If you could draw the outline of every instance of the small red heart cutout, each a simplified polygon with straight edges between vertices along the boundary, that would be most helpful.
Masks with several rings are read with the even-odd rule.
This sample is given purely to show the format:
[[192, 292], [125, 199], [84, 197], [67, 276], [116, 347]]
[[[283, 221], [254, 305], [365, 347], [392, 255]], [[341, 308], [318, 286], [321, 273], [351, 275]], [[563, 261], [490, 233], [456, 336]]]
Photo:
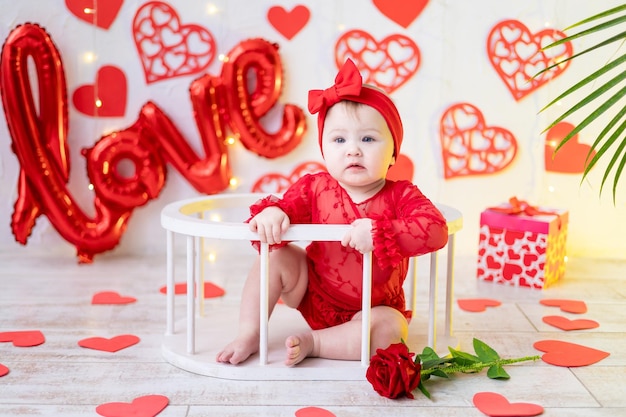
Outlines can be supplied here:
[[2, 377], [8, 374], [9, 372], [9, 368], [2, 364], [0, 364], [0, 377]]
[[121, 296], [118, 292], [110, 291], [102, 291], [104, 292], [99, 292], [93, 295], [92, 300], [92, 304], [127, 304], [135, 302], [136, 298], [128, 296]]
[[580, 300], [560, 299], [544, 299], [540, 300], [540, 304], [547, 306], [561, 307], [559, 308], [565, 312], [578, 314], [582, 314], [587, 312], [587, 307], [585, 302]]
[[124, 0], [109, 0], [105, 1], [91, 0], [65, 0], [66, 6], [71, 13], [80, 19], [86, 22], [97, 26], [104, 29], [108, 29], [115, 19], [122, 5]]
[[296, 411], [295, 416], [298, 417], [336, 417], [335, 414], [325, 409], [316, 407], [306, 407], [300, 409]]
[[136, 344], [140, 341], [140, 338], [134, 335], [120, 335], [109, 339], [101, 337], [94, 337], [83, 339], [78, 342], [78, 345], [85, 348], [109, 352], [116, 352]]
[[[209, 282], [204, 282], [204, 298], [214, 298], [223, 296], [225, 294], [225, 290], [218, 286], [214, 284]], [[187, 283], [176, 283], [174, 286], [174, 295], [182, 295], [187, 293]], [[167, 294], [167, 286], [162, 286], [159, 290], [161, 294]]]
[[97, 71], [95, 84], [80, 86], [74, 92], [72, 97], [74, 105], [78, 111], [89, 116], [100, 117], [120, 117], [124, 116], [126, 108], [127, 92], [127, 83], [125, 73], [120, 69], [114, 66], [103, 66]]
[[581, 319], [571, 320], [565, 317], [561, 316], [545, 316], [542, 320], [547, 324], [565, 331], [578, 330], [582, 330], [591, 329], [599, 327], [599, 323], [593, 320]]
[[515, 403], [511, 403], [503, 396], [497, 393], [491, 392], [479, 392], [473, 396], [473, 402], [476, 408], [483, 413], [491, 417], [525, 417], [536, 416], [543, 413], [544, 410], [542, 406], [536, 404], [519, 402]]
[[288, 40], [290, 40], [305, 27], [309, 20], [310, 16], [310, 11], [305, 5], [297, 5], [290, 11], [285, 10], [283, 7], [279, 6], [270, 7], [267, 14], [267, 18], [271, 25]]
[[566, 173], [583, 173], [585, 169], [585, 162], [592, 160], [596, 153], [595, 151], [589, 153], [591, 149], [590, 145], [579, 143], [578, 133], [570, 139], [555, 153], [556, 147], [560, 144], [561, 140], [569, 134], [574, 129], [574, 125], [566, 122], [561, 122], [550, 129], [547, 134], [545, 141], [544, 154], [545, 170], [549, 172]]
[[457, 299], [457, 303], [462, 310], [470, 312], [481, 312], [485, 311], [487, 307], [496, 307], [501, 305], [500, 301], [492, 299], [478, 298], [474, 299]]
[[406, 29], [421, 13], [428, 3], [428, 0], [374, 0], [373, 2], [380, 12], [387, 17]]
[[102, 416], [107, 417], [132, 416], [139, 417], [153, 417], [157, 415], [168, 405], [169, 401], [167, 397], [160, 395], [149, 395], [135, 398], [132, 403], [114, 402], [102, 404], [96, 407], [96, 412]]
[[399, 154], [394, 165], [392, 165], [388, 171], [386, 179], [393, 181], [397, 181], [404, 180], [411, 182], [413, 181], [414, 171], [414, 165], [410, 158], [405, 155]]
[[4, 332], [0, 332], [0, 342], [12, 342], [14, 346], [19, 347], [29, 347], [41, 345], [45, 342], [45, 338], [42, 332], [37, 330], [31, 330], [27, 331], [20, 331]]
[[546, 340], [536, 342], [532, 347], [545, 353], [542, 357], [542, 361], [556, 366], [571, 367], [587, 366], [598, 362], [609, 356], [610, 353], [598, 350], [581, 345], [557, 340]]

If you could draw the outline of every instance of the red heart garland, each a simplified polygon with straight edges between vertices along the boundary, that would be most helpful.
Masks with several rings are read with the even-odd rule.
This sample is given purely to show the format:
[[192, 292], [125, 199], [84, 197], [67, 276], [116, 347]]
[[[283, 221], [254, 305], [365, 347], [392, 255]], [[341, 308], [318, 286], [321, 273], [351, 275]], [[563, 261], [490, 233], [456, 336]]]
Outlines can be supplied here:
[[421, 13], [428, 3], [428, 0], [374, 0], [373, 2], [380, 12], [387, 17], [406, 29]]
[[556, 366], [571, 367], [587, 366], [598, 362], [608, 357], [610, 353], [598, 350], [581, 345], [557, 340], [546, 340], [536, 342], [532, 347], [545, 353], [542, 357], [542, 361]]
[[462, 310], [470, 312], [481, 312], [485, 311], [487, 307], [496, 307], [501, 305], [500, 301], [492, 299], [480, 298], [475, 299], [457, 299], [457, 303]]
[[78, 345], [85, 348], [109, 352], [116, 352], [136, 344], [140, 341], [140, 338], [134, 335], [119, 335], [109, 339], [101, 337], [94, 337], [83, 339], [78, 342]]
[[517, 141], [511, 132], [501, 127], [488, 126], [481, 111], [470, 103], [458, 103], [449, 107], [443, 114], [440, 121], [440, 138], [445, 178], [465, 176], [491, 174], [501, 171], [511, 164], [517, 153]]
[[400, 34], [393, 34], [383, 39], [379, 42], [367, 32], [360, 30], [352, 30], [343, 34], [335, 44], [335, 61], [338, 69], [342, 66], [349, 57], [354, 61], [363, 77], [363, 83], [376, 85], [388, 93], [395, 91], [417, 73], [421, 60], [420, 50], [412, 39]]
[[195, 24], [182, 25], [176, 10], [166, 3], [156, 1], [152, 1], [145, 4], [137, 11], [133, 20], [133, 37], [143, 66], [146, 83], [151, 83], [175, 77], [200, 73], [208, 67], [215, 57], [216, 47], [213, 36], [207, 29]]
[[479, 392], [473, 396], [473, 402], [477, 409], [483, 413], [491, 417], [527, 417], [536, 416], [543, 413], [544, 410], [542, 406], [536, 404], [519, 402], [515, 403], [511, 403], [503, 396], [497, 393], [491, 392]]
[[310, 11], [305, 5], [297, 5], [289, 12], [285, 10], [282, 6], [276, 6], [270, 7], [267, 14], [267, 18], [271, 25], [288, 40], [290, 40], [305, 27], [309, 20], [310, 16]]
[[103, 66], [97, 72], [95, 84], [80, 86], [74, 92], [72, 97], [73, 103], [77, 110], [82, 113], [90, 116], [99, 117], [119, 117], [124, 116], [126, 108], [127, 92], [127, 83], [125, 74], [120, 68], [113, 66]]
[[562, 316], [546, 316], [542, 318], [545, 323], [565, 331], [578, 330], [584, 330], [591, 329], [599, 327], [599, 323], [593, 320], [580, 319], [572, 320]]
[[335, 414], [329, 411], [322, 408], [314, 407], [307, 407], [299, 409], [295, 413], [295, 417], [336, 417]]
[[585, 302], [580, 300], [558, 299], [541, 299], [540, 304], [547, 306], [551, 306], [560, 307], [561, 310], [565, 312], [577, 314], [583, 314], [587, 312], [587, 307]]
[[71, 13], [80, 19], [88, 23], [96, 25], [96, 26], [104, 29], [108, 29], [114, 21], [122, 5], [124, 0], [108, 0], [104, 1], [92, 0], [65, 0], [66, 6]]
[[0, 377], [2, 377], [8, 374], [9, 372], [9, 368], [2, 364], [0, 364]]
[[548, 29], [532, 34], [524, 24], [516, 20], [505, 20], [495, 25], [488, 36], [487, 45], [487, 53], [494, 68], [509, 90], [517, 101], [561, 74], [569, 66], [570, 61], [555, 67], [539, 76], [533, 78], [538, 72], [573, 54], [571, 42], [566, 43], [543, 51], [542, 47], [567, 36], [563, 33], [553, 29]]
[[4, 332], [0, 332], [0, 342], [12, 342], [14, 346], [19, 347], [29, 347], [41, 345], [45, 342], [45, 338], [42, 332], [37, 330], [31, 330], [27, 331], [20, 331]]
[[169, 401], [167, 397], [160, 395], [149, 395], [135, 398], [132, 403], [114, 402], [102, 404], [96, 407], [96, 412], [102, 416], [107, 417], [134, 416], [135, 417], [153, 417], [157, 415], [168, 405]]
[[574, 129], [574, 125], [566, 122], [560, 122], [549, 130], [545, 139], [544, 156], [545, 170], [549, 172], [568, 173], [580, 173], [584, 172], [586, 161], [591, 161], [596, 154], [596, 150], [589, 153], [591, 149], [590, 145], [580, 143], [577, 133], [555, 153], [554, 151], [564, 137], [565, 137]]
[[99, 292], [93, 295], [92, 300], [92, 304], [127, 304], [135, 302], [136, 298], [128, 296], [121, 296], [118, 292], [110, 291], [102, 291], [104, 292]]

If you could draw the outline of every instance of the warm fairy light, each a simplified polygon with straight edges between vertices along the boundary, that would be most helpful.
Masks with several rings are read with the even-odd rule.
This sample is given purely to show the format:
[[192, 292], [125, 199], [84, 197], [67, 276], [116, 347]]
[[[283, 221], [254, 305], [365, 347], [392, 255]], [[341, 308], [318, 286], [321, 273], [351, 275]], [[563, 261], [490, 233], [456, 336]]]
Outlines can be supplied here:
[[213, 263], [215, 263], [216, 259], [216, 253], [214, 252], [209, 252], [206, 257], [207, 261]]
[[235, 143], [236, 139], [232, 136], [228, 136], [225, 141], [225, 144], [228, 145], [233, 145]]
[[86, 14], [94, 14], [95, 12], [95, 10], [91, 8], [84, 8], [83, 12]]
[[565, 255], [563, 259], [566, 264], [568, 261], [568, 257]]
[[552, 193], [556, 192], [555, 191], [555, 187], [553, 186], [548, 186], [548, 191]]
[[86, 63], [92, 63], [96, 61], [96, 57], [95, 53], [91, 52], [85, 52], [83, 55], [83, 61]]
[[93, 184], [89, 184], [88, 187], [89, 190], [92, 191], [94, 190], [94, 186]]
[[338, 24], [338, 31], [342, 32], [345, 31], [346, 26], [344, 25], [346, 24]]
[[239, 182], [237, 178], [236, 177], [232, 177], [229, 181], [229, 185], [231, 189], [235, 189], [238, 185]]
[[218, 7], [214, 4], [209, 3], [206, 8], [206, 11], [208, 15], [214, 15], [218, 13], [219, 11]]
[[218, 57], [218, 59], [222, 62], [226, 62], [228, 61], [228, 57], [224, 54], [220, 54]]
[[210, 218], [208, 219], [213, 222], [221, 222], [222, 220], [221, 216], [218, 214], [211, 214]]
[[556, 147], [558, 144], [556, 140], [551, 140], [547, 142], [548, 146], [553, 147], [551, 148], [556, 148]]
[[96, 99], [95, 104], [97, 108], [98, 106], [98, 108], [102, 107], [102, 101], [100, 99]]
[[544, 27], [548, 28], [551, 27], [551, 23], [548, 21], [547, 21], [544, 23]]

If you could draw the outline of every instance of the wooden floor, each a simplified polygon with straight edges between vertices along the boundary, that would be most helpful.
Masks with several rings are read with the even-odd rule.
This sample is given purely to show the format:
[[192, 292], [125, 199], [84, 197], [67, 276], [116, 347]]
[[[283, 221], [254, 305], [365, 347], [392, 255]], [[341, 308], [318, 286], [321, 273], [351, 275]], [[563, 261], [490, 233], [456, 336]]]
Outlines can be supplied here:
[[[455, 295], [459, 298], [495, 298], [503, 304], [479, 314], [454, 309], [454, 331], [462, 350], [471, 350], [471, 339], [476, 337], [491, 345], [505, 358], [541, 354], [532, 347], [535, 341], [550, 339], [564, 340], [609, 352], [609, 357], [591, 366], [570, 368], [552, 366], [541, 361], [509, 366], [510, 381], [489, 380], [484, 374], [461, 375], [450, 381], [435, 379], [426, 382], [434, 398], [428, 400], [416, 391], [416, 399], [389, 400], [376, 394], [367, 381], [241, 381], [215, 378], [189, 373], [168, 363], [161, 354], [165, 324], [165, 297], [159, 290], [165, 283], [165, 256], [126, 257], [109, 254], [98, 256], [92, 265], [78, 265], [70, 253], [55, 256], [35, 253], [27, 247], [0, 252], [0, 333], [27, 330], [39, 330], [45, 335], [45, 343], [32, 347], [17, 347], [9, 342], [0, 343], [0, 363], [10, 370], [0, 378], [0, 416], [97, 416], [96, 407], [117, 402], [126, 403], [148, 395], [166, 396], [169, 404], [158, 416], [274, 416], [322, 417], [411, 416], [483, 416], [471, 403], [475, 393], [489, 391], [500, 393], [513, 402], [529, 402], [544, 406], [544, 416], [626, 416], [626, 263], [573, 259], [568, 264], [566, 280], [546, 291], [519, 289], [475, 282], [475, 259], [458, 259], [456, 265]], [[205, 301], [210, 308], [237, 303], [240, 289], [253, 255], [248, 246], [235, 252], [218, 244], [213, 248], [217, 261], [206, 265], [207, 278], [224, 289], [226, 295]], [[596, 320], [601, 326], [590, 330], [565, 332], [543, 323], [542, 316], [556, 314], [574, 316], [540, 304], [541, 298], [565, 298], [583, 300], [589, 306], [584, 318]], [[92, 337], [110, 338], [130, 334], [140, 338], [139, 343], [113, 353], [79, 347], [78, 341]], [[136, 298], [136, 302], [120, 305], [93, 305], [92, 296], [101, 291], [115, 291], [122, 295]], [[427, 285], [424, 276], [419, 283], [419, 307], [415, 320], [426, 322]], [[184, 296], [176, 296], [178, 317], [184, 317]], [[184, 261], [177, 258], [178, 282], [184, 282]]]

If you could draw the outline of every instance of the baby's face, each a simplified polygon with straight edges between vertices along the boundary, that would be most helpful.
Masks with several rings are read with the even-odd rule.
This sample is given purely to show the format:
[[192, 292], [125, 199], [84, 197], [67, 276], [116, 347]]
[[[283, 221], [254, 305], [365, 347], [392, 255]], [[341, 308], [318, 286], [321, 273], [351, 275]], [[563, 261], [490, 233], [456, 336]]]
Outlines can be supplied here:
[[351, 187], [358, 191], [359, 187], [366, 187], [385, 179], [389, 167], [395, 162], [393, 138], [386, 122], [382, 115], [374, 108], [366, 105], [344, 102], [340, 102], [330, 108], [325, 118], [322, 139], [322, 149], [328, 172], [346, 188]]

